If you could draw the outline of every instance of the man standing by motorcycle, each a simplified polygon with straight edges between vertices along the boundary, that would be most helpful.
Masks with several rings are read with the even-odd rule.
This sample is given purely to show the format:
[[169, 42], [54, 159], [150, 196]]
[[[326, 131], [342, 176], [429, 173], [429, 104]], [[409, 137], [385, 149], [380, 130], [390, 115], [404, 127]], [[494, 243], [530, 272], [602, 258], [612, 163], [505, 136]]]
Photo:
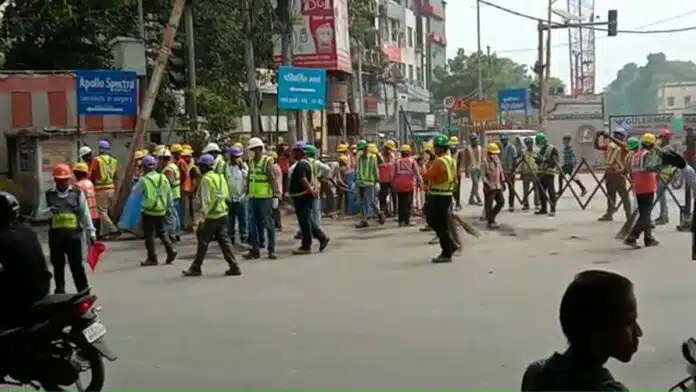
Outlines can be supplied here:
[[73, 177], [73, 173], [68, 165], [62, 163], [56, 165], [53, 170], [54, 187], [43, 194], [38, 211], [41, 214], [51, 213], [51, 217], [49, 221], [49, 242], [50, 260], [53, 267], [56, 293], [65, 293], [65, 264], [67, 259], [76, 289], [80, 292], [89, 288], [85, 269], [83, 263], [83, 229], [86, 233], [86, 237], [93, 243], [96, 239], [96, 232], [90, 215], [90, 211], [85, 194], [77, 187], [70, 183]]

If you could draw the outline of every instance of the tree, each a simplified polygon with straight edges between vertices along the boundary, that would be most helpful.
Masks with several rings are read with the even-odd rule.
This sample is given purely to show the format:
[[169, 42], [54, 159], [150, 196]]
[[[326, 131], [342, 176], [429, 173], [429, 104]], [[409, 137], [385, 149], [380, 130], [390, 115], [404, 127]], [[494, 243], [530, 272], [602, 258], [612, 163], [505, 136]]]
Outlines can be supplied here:
[[[506, 57], [500, 57], [495, 53], [489, 56], [475, 54], [467, 55], [464, 49], [459, 49], [455, 57], [448, 60], [447, 69], [439, 68], [434, 69], [433, 91], [436, 102], [441, 102], [446, 96], [465, 97], [476, 97], [478, 89], [478, 62], [480, 56], [483, 66], [482, 84], [483, 88], [483, 96], [490, 99], [496, 97], [497, 91], [502, 89], [527, 88], [534, 80], [526, 65], [521, 65]], [[549, 86], [561, 87], [565, 85], [560, 79], [551, 78]]]
[[622, 69], [618, 71], [616, 79], [610, 83], [605, 90], [605, 98], [609, 114], [648, 114], [657, 112], [656, 98], [659, 86], [664, 83], [692, 81], [696, 79], [696, 64], [690, 61], [668, 61], [663, 53], [648, 54], [646, 65], [640, 67], [634, 63], [627, 63]]

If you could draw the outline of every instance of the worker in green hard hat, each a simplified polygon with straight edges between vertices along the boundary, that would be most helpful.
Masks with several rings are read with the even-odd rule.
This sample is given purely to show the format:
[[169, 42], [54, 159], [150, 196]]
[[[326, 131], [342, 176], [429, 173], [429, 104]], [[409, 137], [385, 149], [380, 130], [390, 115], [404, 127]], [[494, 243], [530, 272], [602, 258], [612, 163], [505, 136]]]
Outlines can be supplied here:
[[552, 144], [548, 143], [547, 137], [544, 133], [540, 132], [535, 135], [535, 143], [540, 148], [539, 153], [536, 158], [540, 185], [540, 209], [535, 212], [536, 215], [544, 215], [555, 216], [557, 197], [555, 187], [555, 178], [558, 172], [559, 153], [556, 147]]

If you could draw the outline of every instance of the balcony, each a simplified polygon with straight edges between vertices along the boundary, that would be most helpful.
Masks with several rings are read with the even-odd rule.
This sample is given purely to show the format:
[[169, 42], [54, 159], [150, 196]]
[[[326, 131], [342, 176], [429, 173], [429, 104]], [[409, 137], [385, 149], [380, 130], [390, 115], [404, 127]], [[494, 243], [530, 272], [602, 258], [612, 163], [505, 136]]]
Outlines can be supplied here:
[[429, 34], [428, 38], [428, 42], [432, 44], [443, 46], [447, 46], [447, 41], [445, 36], [446, 35], [439, 33], [434, 32]]
[[382, 51], [387, 58], [388, 62], [398, 63], [402, 62], [402, 49], [394, 44], [384, 44]]
[[[444, 9], [440, 5], [431, 3], [432, 0], [418, 0], [422, 3], [420, 5], [421, 15], [444, 21], [445, 17]], [[434, 0], [436, 2], [439, 0]]]

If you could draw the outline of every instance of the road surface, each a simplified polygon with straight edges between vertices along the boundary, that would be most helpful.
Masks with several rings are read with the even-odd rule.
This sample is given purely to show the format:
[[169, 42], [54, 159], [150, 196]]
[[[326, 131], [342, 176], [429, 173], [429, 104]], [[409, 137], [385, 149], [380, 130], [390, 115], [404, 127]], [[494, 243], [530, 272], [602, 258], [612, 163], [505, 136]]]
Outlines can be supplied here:
[[[556, 218], [537, 217], [529, 213], [502, 213], [498, 221], [507, 226], [499, 232], [484, 232], [481, 239], [466, 237], [464, 250], [451, 265], [433, 265], [428, 260], [437, 254], [437, 247], [425, 245], [431, 237], [412, 228], [397, 228], [394, 222], [357, 232], [352, 221], [336, 221], [325, 224], [332, 241], [325, 253], [302, 257], [288, 255], [294, 245], [288, 229], [281, 236], [278, 261], [260, 260], [242, 263], [243, 277], [222, 277], [225, 266], [216, 244], [204, 266], [204, 278], [181, 278], [180, 271], [187, 267], [194, 254], [193, 239], [187, 237], [179, 248], [180, 259], [172, 266], [138, 267], [145, 254], [141, 241], [110, 242], [110, 251], [90, 280], [104, 309], [102, 317], [109, 329], [108, 342], [121, 358], [107, 367], [107, 389], [376, 389], [517, 389], [527, 363], [565, 347], [556, 316], [561, 294], [573, 275], [584, 269], [597, 268], [614, 270], [629, 276], [636, 284], [641, 322], [645, 335], [633, 364], [609, 364], [618, 378], [634, 389], [667, 388], [685, 371], [679, 345], [685, 337], [696, 334], [694, 310], [696, 264], [690, 260], [689, 235], [673, 230], [678, 216], [672, 206], [672, 224], [656, 230], [661, 247], [629, 251], [612, 238], [624, 219], [620, 213], [614, 223], [596, 223], [606, 204], [602, 197], [595, 198], [584, 212], [579, 209], [569, 194], [561, 200]], [[479, 208], [467, 207], [461, 214], [470, 218], [479, 215]]]

